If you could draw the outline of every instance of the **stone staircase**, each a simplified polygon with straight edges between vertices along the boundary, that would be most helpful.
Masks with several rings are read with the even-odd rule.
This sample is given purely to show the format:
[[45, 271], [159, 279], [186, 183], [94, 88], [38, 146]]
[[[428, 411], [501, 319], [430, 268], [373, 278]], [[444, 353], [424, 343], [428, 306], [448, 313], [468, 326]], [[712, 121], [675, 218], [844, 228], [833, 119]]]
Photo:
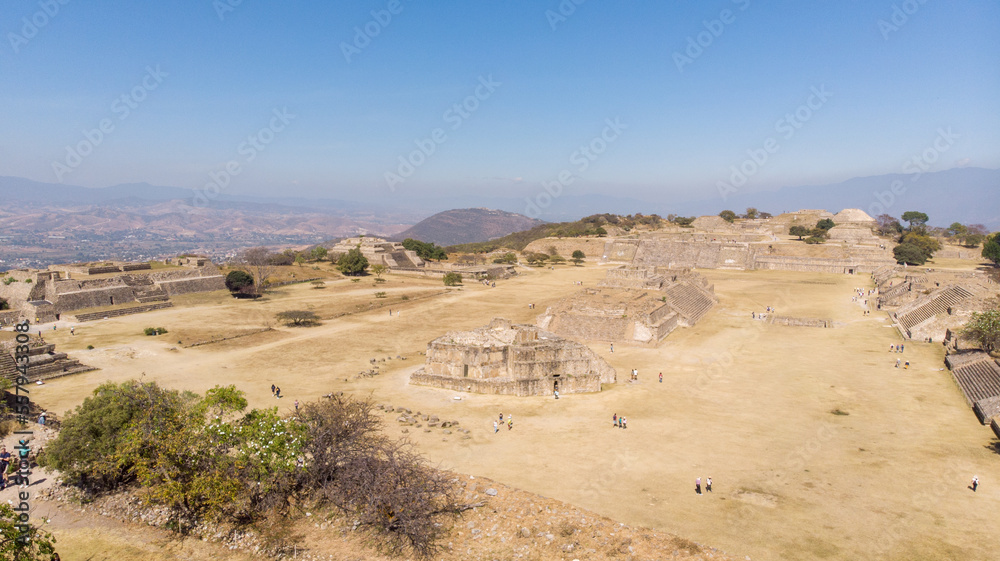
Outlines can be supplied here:
[[714, 306], [715, 302], [713, 298], [701, 290], [685, 282], [679, 282], [666, 289], [665, 295], [670, 306], [685, 319], [688, 325], [693, 325], [699, 320]]
[[[30, 383], [73, 374], [91, 371], [97, 368], [82, 364], [76, 359], [71, 358], [65, 353], [59, 353], [55, 351], [55, 344], [42, 344], [32, 347], [29, 351], [29, 359], [26, 377]], [[0, 356], [0, 375], [14, 383], [19, 375], [14, 358], [8, 351], [1, 351]]]
[[[1000, 367], [987, 353], [978, 351], [950, 355], [946, 358], [946, 362], [969, 405], [979, 409], [977, 415], [982, 414], [987, 410], [991, 410], [1000, 403], [994, 403], [993, 398], [1000, 396]], [[989, 417], [980, 417], [981, 422], [985, 423], [989, 421]]]
[[888, 265], [879, 268], [873, 272], [872, 277], [877, 286], [881, 287], [884, 284], [894, 275], [897, 269], [896, 265]]
[[165, 302], [158, 302], [109, 310], [101, 312], [93, 312], [83, 313], [75, 315], [76, 321], [81, 322], [93, 321], [108, 318], [117, 317], [172, 307], [172, 302], [167, 301]]
[[900, 326], [905, 330], [908, 336], [912, 327], [948, 310], [952, 306], [968, 298], [975, 297], [973, 293], [960, 286], [946, 286], [912, 303], [897, 311], [894, 315]]

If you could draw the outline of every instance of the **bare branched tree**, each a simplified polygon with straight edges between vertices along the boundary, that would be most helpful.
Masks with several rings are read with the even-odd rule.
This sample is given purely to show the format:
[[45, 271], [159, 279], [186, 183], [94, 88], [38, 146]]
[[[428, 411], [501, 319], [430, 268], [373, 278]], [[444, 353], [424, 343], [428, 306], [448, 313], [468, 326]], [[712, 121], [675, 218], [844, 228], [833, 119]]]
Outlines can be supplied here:
[[275, 272], [276, 268], [271, 258], [272, 252], [265, 247], [258, 247], [245, 250], [238, 256], [236, 265], [253, 276], [255, 288], [258, 294], [263, 293], [268, 278]]

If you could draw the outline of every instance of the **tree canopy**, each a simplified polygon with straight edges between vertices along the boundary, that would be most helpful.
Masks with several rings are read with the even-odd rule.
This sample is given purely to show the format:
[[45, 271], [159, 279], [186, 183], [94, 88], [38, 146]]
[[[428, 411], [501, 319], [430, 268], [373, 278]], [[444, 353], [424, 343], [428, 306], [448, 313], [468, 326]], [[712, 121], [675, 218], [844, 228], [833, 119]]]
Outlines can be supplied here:
[[369, 266], [369, 262], [366, 257], [362, 254], [359, 248], [353, 248], [346, 253], [341, 255], [337, 261], [336, 268], [345, 275], [352, 276], [358, 276], [364, 274]]
[[979, 343], [984, 350], [991, 352], [1000, 348], [1000, 309], [995, 309], [982, 312], [974, 312], [966, 325], [962, 331], [963, 334], [971, 337]]
[[738, 217], [735, 212], [731, 210], [723, 210], [718, 216], [731, 223]]
[[987, 259], [993, 262], [995, 266], [1000, 266], [1000, 232], [989, 235], [983, 244], [982, 256]]
[[571, 260], [574, 264], [578, 266], [585, 261], [586, 254], [581, 250], [574, 250], [571, 256]]
[[922, 212], [916, 211], [908, 211], [903, 213], [902, 220], [908, 223], [908, 230], [912, 231], [915, 229], [921, 229], [929, 219], [928, 215]]
[[312, 311], [298, 310], [280, 311], [276, 316], [279, 321], [283, 321], [289, 326], [310, 326], [318, 324], [320, 319], [318, 315]]
[[425, 260], [446, 260], [448, 256], [444, 249], [432, 243], [423, 242], [412, 238], [407, 238], [402, 242], [403, 248], [416, 252], [418, 257]]
[[462, 284], [462, 274], [455, 272], [449, 272], [444, 275], [443, 280], [445, 286], [456, 286]]

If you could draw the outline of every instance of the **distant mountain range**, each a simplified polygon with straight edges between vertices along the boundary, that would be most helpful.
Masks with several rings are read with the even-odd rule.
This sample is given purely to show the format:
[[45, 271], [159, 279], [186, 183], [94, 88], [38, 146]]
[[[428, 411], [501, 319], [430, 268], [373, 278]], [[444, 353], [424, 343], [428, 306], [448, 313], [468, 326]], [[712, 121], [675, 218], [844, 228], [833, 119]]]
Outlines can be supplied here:
[[[299, 197], [258, 197], [223, 194], [205, 204], [196, 204], [195, 190], [139, 183], [93, 188], [39, 182], [17, 177], [0, 177], [0, 237], [14, 234], [69, 235], [82, 239], [93, 233], [142, 232], [166, 237], [177, 236], [193, 239], [245, 239], [247, 233], [283, 236], [290, 239], [317, 240], [360, 234], [412, 237], [445, 245], [483, 241], [535, 226], [538, 221], [523, 215], [532, 213], [524, 197], [486, 197], [467, 192], [453, 197], [387, 201], [377, 204], [331, 199], [311, 199]], [[859, 208], [874, 216], [884, 212], [898, 217], [908, 209], [929, 213], [931, 225], [946, 226], [952, 222], [981, 223], [993, 230], [1000, 230], [1000, 170], [977, 168], [957, 168], [924, 174], [896, 174], [857, 178], [835, 184], [789, 187], [767, 192], [740, 191], [724, 199], [711, 189], [702, 199], [645, 201], [633, 198], [567, 191], [542, 210], [541, 219], [549, 221], [572, 221], [594, 213], [642, 214], [714, 215], [726, 208], [739, 212], [750, 206], [774, 214], [804, 208], [821, 208], [834, 212], [847, 208]], [[441, 208], [488, 207], [496, 211], [477, 208], [439, 213]]]
[[408, 229], [394, 236], [393, 239], [400, 240], [411, 238], [444, 246], [487, 241], [531, 228], [544, 222], [543, 221], [508, 212], [483, 208], [469, 208], [444, 211], [427, 218]]

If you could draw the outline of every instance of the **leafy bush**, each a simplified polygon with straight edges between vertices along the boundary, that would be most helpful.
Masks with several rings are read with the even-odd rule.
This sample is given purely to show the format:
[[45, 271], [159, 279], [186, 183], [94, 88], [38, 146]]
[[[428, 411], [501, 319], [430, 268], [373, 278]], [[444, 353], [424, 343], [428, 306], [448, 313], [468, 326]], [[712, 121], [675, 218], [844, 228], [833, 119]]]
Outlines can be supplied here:
[[908, 243], [904, 243], [896, 246], [893, 250], [894, 256], [898, 263], [912, 265], [923, 265], [927, 260], [927, 256], [922, 248], [916, 245]]
[[375, 292], [375, 297], [380, 299], [385, 298], [387, 297], [387, 293], [384, 291], [377, 291], [379, 292]]
[[11, 276], [9, 276], [5, 278], [4, 277], [3, 282], [5, 285], [9, 285], [15, 282], [17, 282], [15, 278]]
[[462, 278], [461, 274], [454, 272], [449, 272], [444, 275], [443, 280], [445, 286], [456, 286], [462, 284]]
[[85, 348], [88, 350], [93, 350], [95, 347], [93, 345], [89, 345]]
[[250, 274], [242, 270], [233, 270], [226, 275], [225, 282], [227, 289], [234, 293], [243, 292], [254, 287], [254, 279]]
[[804, 240], [806, 244], [820, 244], [825, 242], [824, 238], [819, 236], [810, 236]]

